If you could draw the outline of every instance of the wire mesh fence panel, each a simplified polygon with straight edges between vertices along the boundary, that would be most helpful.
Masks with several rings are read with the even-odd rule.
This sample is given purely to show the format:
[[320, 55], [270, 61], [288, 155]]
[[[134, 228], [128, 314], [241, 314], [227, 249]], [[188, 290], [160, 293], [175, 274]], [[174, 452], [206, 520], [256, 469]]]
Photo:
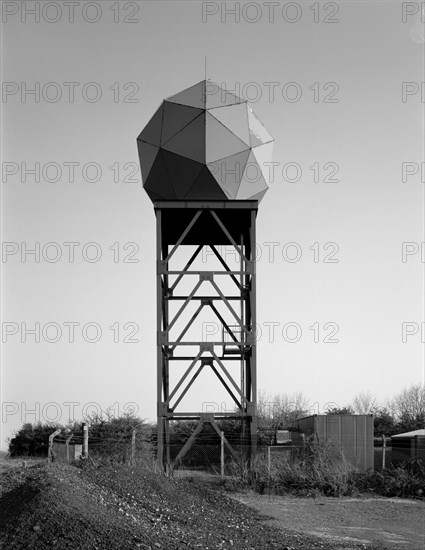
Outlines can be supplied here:
[[[151, 465], [155, 458], [154, 445], [151, 439], [146, 437], [145, 433], [130, 432], [123, 434], [118, 434], [114, 436], [101, 437], [101, 435], [93, 436], [89, 434], [88, 443], [88, 456], [91, 461], [98, 461], [110, 463], [132, 464], [139, 463], [145, 463]], [[53, 440], [52, 449], [52, 460], [70, 463], [81, 458], [83, 453], [83, 437], [79, 435], [61, 435]]]
[[82, 453], [82, 444], [65, 444], [67, 442], [59, 441], [57, 442], [53, 442], [52, 447], [52, 460], [60, 462], [64, 462], [69, 463], [80, 458]]
[[194, 442], [187, 452], [180, 459], [179, 456], [185, 444], [178, 443], [180, 444], [171, 443], [169, 447], [169, 458], [175, 469], [192, 469], [213, 470], [220, 466], [220, 457], [221, 449], [220, 444], [214, 443], [202, 443]]
[[220, 440], [216, 441], [195, 441], [183, 455], [180, 454], [184, 448], [184, 442], [172, 442], [169, 446], [169, 462], [174, 470], [201, 470], [219, 475], [222, 470], [222, 462], [224, 467], [224, 473], [229, 475], [239, 471], [244, 463], [249, 460], [251, 453], [251, 446], [246, 444], [222, 444]]
[[135, 436], [129, 435], [125, 437], [109, 438], [97, 438], [89, 439], [89, 455], [93, 460], [97, 458], [109, 462], [126, 464], [146, 462], [147, 463], [153, 463], [154, 455], [151, 441], [140, 437], [136, 432]]

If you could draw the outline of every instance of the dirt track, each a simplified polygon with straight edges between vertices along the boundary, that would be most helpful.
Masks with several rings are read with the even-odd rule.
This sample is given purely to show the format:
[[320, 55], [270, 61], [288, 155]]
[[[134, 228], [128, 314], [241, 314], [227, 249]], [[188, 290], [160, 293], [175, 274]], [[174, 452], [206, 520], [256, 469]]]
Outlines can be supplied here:
[[392, 550], [400, 549], [421, 550], [425, 548], [425, 504], [423, 500], [366, 497], [360, 498], [299, 498], [280, 496], [259, 495], [255, 493], [241, 493], [230, 495], [237, 500], [272, 518], [267, 523], [280, 529], [300, 531], [305, 534], [318, 536], [327, 541], [375, 543], [380, 543], [385, 549]]

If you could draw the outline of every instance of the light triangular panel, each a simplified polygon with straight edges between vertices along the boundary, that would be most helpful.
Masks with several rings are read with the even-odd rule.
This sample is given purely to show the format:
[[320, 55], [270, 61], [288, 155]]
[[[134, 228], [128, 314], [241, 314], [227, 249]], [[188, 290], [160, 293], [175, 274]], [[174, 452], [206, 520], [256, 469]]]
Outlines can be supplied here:
[[242, 102], [240, 105], [228, 106], [211, 110], [210, 114], [230, 130], [235, 135], [249, 146], [250, 144], [250, 136], [248, 124], [248, 119], [247, 104]]
[[251, 197], [250, 196], [250, 200], [258, 200], [256, 201], [260, 202], [267, 191], [267, 188], [259, 193]]
[[206, 81], [205, 88], [206, 108], [211, 109], [219, 107], [223, 107], [229, 105], [236, 105], [242, 103], [246, 103], [246, 101], [231, 93], [222, 88], [215, 83], [211, 81]]
[[246, 164], [250, 154], [250, 150], [247, 150], [232, 156], [221, 159], [213, 163], [207, 165], [214, 177], [229, 199], [235, 199], [241, 181], [244, 173]]
[[205, 81], [202, 81], [197, 84], [184, 90], [181, 92], [166, 99], [167, 103], [168, 102], [176, 103], [193, 107], [201, 108], [205, 108]]
[[168, 173], [169, 173], [174, 190], [177, 198], [182, 199], [198, 177], [204, 167], [204, 164], [199, 163], [190, 159], [163, 149], [163, 157], [166, 163]]
[[161, 145], [165, 143], [169, 140], [193, 120], [200, 114], [202, 113], [202, 109], [181, 105], [174, 103], [170, 103], [166, 101], [164, 104], [164, 113], [162, 127]]
[[205, 111], [196, 118], [179, 132], [162, 147], [165, 149], [189, 158], [198, 162], [205, 163]]
[[267, 184], [252, 152], [251, 151], [244, 174], [237, 193], [236, 199], [241, 200], [247, 200], [252, 198], [262, 191], [266, 191], [268, 188]]
[[249, 123], [250, 139], [251, 147], [256, 147], [263, 144], [273, 141], [272, 137], [260, 121], [256, 116], [250, 107], [248, 105], [248, 119]]
[[157, 156], [153, 164], [147, 179], [144, 185], [145, 190], [149, 193], [150, 191], [161, 198], [167, 200], [171, 197], [176, 198], [173, 186], [165, 164], [162, 151], [160, 151]]
[[249, 149], [249, 146], [237, 137], [215, 118], [206, 111], [206, 163], [216, 162], [215, 161]]
[[159, 148], [155, 146], [145, 142], [137, 140], [142, 178], [143, 181], [146, 181], [153, 163], [158, 153]]
[[206, 196], [211, 200], [226, 200], [227, 196], [218, 184], [206, 166], [205, 166], [200, 174], [190, 189], [186, 194], [185, 199], [205, 199]]
[[252, 151], [261, 169], [263, 175], [266, 181], [268, 182], [270, 178], [270, 169], [271, 171], [270, 165], [266, 165], [265, 163], [270, 163], [272, 160], [273, 146], [273, 142], [271, 142], [254, 148]]
[[145, 141], [154, 145], [159, 146], [161, 141], [161, 136], [163, 113], [163, 105], [161, 105], [152, 117], [141, 133], [138, 137], [139, 140]]

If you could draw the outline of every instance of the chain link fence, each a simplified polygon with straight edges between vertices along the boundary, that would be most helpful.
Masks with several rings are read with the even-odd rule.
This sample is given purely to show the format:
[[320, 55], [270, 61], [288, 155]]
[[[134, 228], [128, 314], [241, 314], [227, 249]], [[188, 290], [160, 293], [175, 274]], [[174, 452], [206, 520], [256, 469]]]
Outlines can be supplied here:
[[[224, 473], [235, 472], [239, 468], [245, 468], [251, 456], [251, 439], [238, 436], [228, 436], [227, 440], [232, 449], [221, 441], [217, 434], [196, 439], [184, 455], [178, 458], [188, 438], [171, 439], [166, 456], [166, 463], [175, 470], [199, 470], [219, 474], [224, 466]], [[130, 430], [125, 433], [104, 437], [99, 436], [93, 437], [89, 435], [88, 442], [88, 455], [92, 461], [99, 461], [124, 464], [141, 463], [152, 464], [156, 462], [157, 454], [156, 437], [136, 430]], [[67, 434], [61, 433], [53, 439], [51, 460], [70, 463], [83, 455], [84, 437], [79, 434]], [[278, 467], [280, 463], [293, 462], [299, 455], [300, 451], [303, 447], [303, 441], [299, 441], [296, 445], [269, 445], [261, 444], [257, 445], [257, 456], [262, 458], [269, 467]], [[375, 438], [374, 445], [374, 471], [380, 471], [391, 466], [392, 462], [391, 438]]]
[[[139, 433], [135, 430], [131, 430], [126, 433], [102, 437], [88, 437], [88, 456], [91, 461], [96, 462], [118, 463], [125, 464], [145, 463], [152, 464], [155, 458], [154, 445], [151, 438], [147, 436], [145, 432]], [[64, 462], [70, 463], [81, 458], [84, 454], [84, 437], [80, 435], [74, 435], [60, 434], [53, 439], [51, 457], [53, 461]]]

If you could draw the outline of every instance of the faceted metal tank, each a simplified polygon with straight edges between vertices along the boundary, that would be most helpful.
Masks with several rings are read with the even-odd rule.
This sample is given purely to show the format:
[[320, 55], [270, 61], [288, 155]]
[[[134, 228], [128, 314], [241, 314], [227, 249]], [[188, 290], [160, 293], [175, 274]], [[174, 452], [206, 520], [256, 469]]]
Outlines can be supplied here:
[[164, 100], [138, 137], [137, 141], [144, 189], [152, 200], [261, 200], [268, 188], [265, 177], [265, 163], [271, 161], [273, 139], [255, 115], [246, 101], [227, 91], [211, 81], [204, 80], [193, 86]]

